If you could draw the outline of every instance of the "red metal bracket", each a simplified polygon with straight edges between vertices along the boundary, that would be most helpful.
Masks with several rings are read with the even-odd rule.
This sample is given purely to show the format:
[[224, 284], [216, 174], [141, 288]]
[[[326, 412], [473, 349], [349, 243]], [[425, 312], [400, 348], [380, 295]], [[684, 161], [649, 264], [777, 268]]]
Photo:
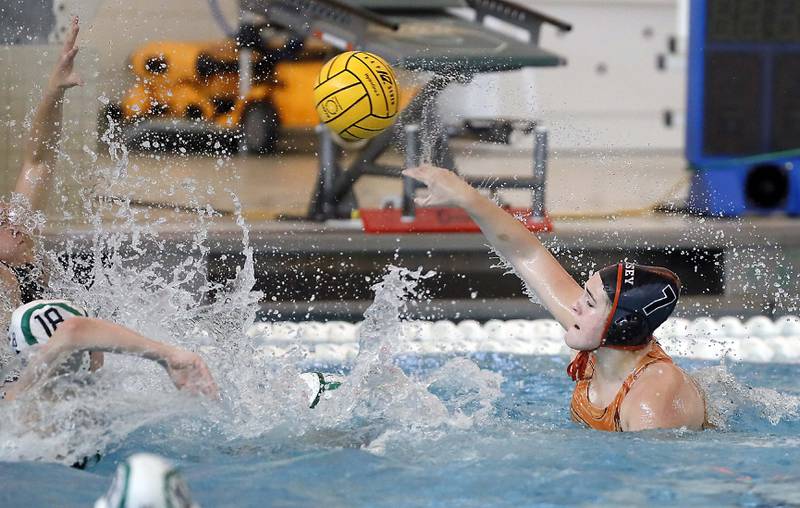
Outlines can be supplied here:
[[[457, 208], [427, 207], [418, 207], [413, 220], [403, 221], [401, 210], [396, 208], [378, 209], [359, 209], [359, 213], [362, 220], [364, 231], [369, 234], [404, 233], [475, 233], [480, 232], [480, 228], [463, 209]], [[542, 218], [534, 218], [529, 208], [503, 208], [509, 213], [515, 216], [530, 230], [534, 232], [548, 232], [553, 230], [553, 226], [547, 214]]]

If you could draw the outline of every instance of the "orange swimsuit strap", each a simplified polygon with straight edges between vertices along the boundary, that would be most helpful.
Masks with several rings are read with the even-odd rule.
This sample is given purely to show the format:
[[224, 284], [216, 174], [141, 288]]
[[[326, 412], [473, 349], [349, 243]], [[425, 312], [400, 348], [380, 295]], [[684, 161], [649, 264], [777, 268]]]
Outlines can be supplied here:
[[658, 343], [654, 342], [652, 347], [648, 354], [642, 357], [637, 366], [626, 378], [612, 402], [606, 408], [599, 408], [591, 403], [589, 396], [589, 389], [595, 361], [594, 354], [589, 361], [587, 377], [578, 381], [573, 392], [571, 404], [571, 414], [573, 420], [582, 423], [588, 427], [596, 430], [611, 431], [622, 431], [620, 420], [620, 410], [623, 400], [630, 390], [634, 382], [647, 367], [658, 362], [667, 362], [672, 363], [671, 357], [665, 353]]

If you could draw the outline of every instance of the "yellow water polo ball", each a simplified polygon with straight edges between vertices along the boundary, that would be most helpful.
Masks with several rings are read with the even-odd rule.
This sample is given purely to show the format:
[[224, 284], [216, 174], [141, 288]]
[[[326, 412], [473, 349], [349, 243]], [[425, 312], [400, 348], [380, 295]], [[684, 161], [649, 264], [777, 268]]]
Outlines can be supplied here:
[[323, 66], [315, 83], [314, 98], [317, 112], [322, 122], [343, 139], [347, 141], [357, 141], [371, 138], [379, 134], [393, 123], [398, 113], [399, 97], [399, 89], [394, 71], [384, 59], [372, 53], [361, 51], [352, 51], [339, 54], [330, 60]]

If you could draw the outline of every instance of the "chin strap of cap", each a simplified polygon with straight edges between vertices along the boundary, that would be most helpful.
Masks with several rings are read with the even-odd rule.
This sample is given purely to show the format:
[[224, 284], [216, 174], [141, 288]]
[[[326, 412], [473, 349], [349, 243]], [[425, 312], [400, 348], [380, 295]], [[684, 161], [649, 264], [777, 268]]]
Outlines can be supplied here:
[[585, 372], [590, 358], [591, 352], [589, 351], [580, 351], [567, 367], [567, 372], [574, 382], [586, 379], [586, 375]]

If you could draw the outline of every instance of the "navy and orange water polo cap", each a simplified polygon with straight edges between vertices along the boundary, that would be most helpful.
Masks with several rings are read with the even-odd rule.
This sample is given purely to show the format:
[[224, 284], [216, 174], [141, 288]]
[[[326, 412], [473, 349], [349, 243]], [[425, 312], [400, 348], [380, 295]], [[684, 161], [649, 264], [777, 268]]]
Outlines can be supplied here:
[[[652, 334], [672, 313], [677, 303], [681, 287], [680, 278], [667, 268], [641, 265], [625, 261], [603, 268], [599, 272], [605, 291], [611, 303], [611, 308], [602, 335], [601, 347], [630, 350], [641, 349], [652, 341]], [[567, 371], [574, 380], [583, 379], [590, 352], [582, 350], [569, 365]]]

